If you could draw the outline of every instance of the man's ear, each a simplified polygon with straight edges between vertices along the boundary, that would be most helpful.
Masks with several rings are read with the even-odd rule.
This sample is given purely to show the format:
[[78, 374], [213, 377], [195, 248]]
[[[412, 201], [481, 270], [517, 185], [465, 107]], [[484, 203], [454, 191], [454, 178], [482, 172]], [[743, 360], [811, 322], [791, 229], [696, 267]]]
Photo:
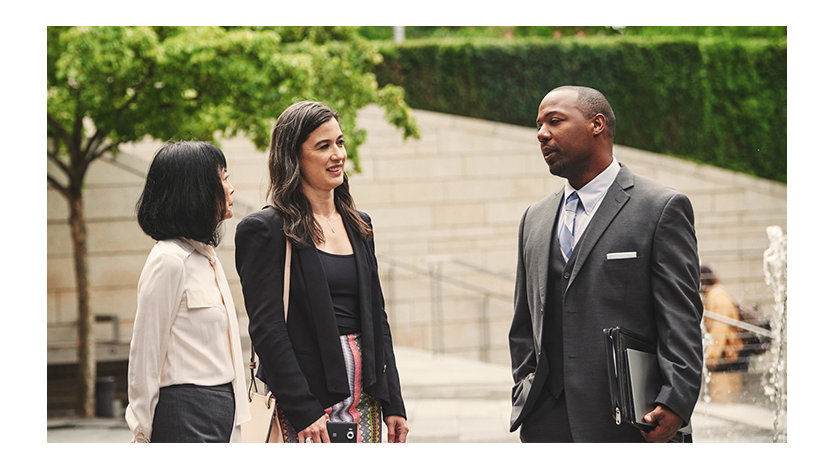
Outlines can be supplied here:
[[591, 131], [593, 136], [597, 136], [602, 135], [606, 131], [607, 125], [606, 118], [601, 113], [597, 113], [590, 121]]

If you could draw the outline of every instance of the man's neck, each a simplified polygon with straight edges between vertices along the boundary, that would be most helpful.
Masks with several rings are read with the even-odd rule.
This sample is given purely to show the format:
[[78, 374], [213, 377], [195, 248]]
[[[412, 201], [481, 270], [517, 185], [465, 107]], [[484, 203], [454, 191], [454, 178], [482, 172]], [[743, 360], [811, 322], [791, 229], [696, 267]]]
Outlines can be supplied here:
[[613, 153], [608, 153], [608, 154], [593, 158], [591, 163], [582, 174], [576, 176], [576, 177], [567, 179], [574, 189], [579, 190], [595, 178], [609, 167], [613, 160]]

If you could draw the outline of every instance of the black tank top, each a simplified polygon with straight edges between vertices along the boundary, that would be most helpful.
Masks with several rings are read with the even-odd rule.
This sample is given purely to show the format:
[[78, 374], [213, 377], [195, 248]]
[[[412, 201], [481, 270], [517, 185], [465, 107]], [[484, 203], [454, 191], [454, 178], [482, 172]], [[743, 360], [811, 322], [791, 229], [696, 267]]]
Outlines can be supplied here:
[[333, 254], [317, 249], [327, 280], [335, 313], [340, 335], [359, 333], [361, 329], [358, 296], [358, 283], [356, 273], [356, 263], [354, 254], [346, 255]]

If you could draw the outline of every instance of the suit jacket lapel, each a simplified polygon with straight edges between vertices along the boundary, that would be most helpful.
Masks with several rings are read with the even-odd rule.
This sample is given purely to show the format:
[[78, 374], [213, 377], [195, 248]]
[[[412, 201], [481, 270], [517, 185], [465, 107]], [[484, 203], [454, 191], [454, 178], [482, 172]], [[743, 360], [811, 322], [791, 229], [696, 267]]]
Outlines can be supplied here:
[[544, 213], [536, 219], [536, 223], [531, 234], [530, 240], [535, 244], [531, 252], [540, 254], [549, 253], [549, 256], [538, 256], [536, 261], [538, 277], [542, 282], [539, 282], [539, 295], [541, 305], [545, 305], [549, 276], [550, 256], [559, 256], [561, 261], [563, 258], [560, 252], [552, 253], [553, 238], [557, 236], [556, 226], [558, 220], [557, 216], [561, 207], [564, 196], [564, 187], [553, 195], [554, 199], [552, 204], [547, 205]]
[[633, 186], [633, 173], [624, 165], [620, 164], [621, 168], [614, 182], [609, 189], [601, 202], [599, 207], [576, 246], [573, 254], [576, 259], [567, 288], [568, 290], [599, 239], [622, 208], [630, 198], [626, 190]]

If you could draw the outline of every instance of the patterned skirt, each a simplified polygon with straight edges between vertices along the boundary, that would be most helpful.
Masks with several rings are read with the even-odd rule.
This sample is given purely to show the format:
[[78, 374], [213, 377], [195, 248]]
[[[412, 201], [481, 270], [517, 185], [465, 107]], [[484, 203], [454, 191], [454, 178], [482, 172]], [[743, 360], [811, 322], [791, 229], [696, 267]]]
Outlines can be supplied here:
[[[357, 423], [357, 442], [382, 443], [382, 410], [379, 401], [362, 391], [362, 374], [361, 343], [359, 334], [348, 334], [340, 337], [351, 394], [348, 398], [331, 406], [325, 410], [329, 415], [332, 422], [352, 422]], [[290, 423], [279, 404], [277, 404], [277, 412], [282, 432], [284, 442], [291, 443], [299, 442], [297, 432]]]

